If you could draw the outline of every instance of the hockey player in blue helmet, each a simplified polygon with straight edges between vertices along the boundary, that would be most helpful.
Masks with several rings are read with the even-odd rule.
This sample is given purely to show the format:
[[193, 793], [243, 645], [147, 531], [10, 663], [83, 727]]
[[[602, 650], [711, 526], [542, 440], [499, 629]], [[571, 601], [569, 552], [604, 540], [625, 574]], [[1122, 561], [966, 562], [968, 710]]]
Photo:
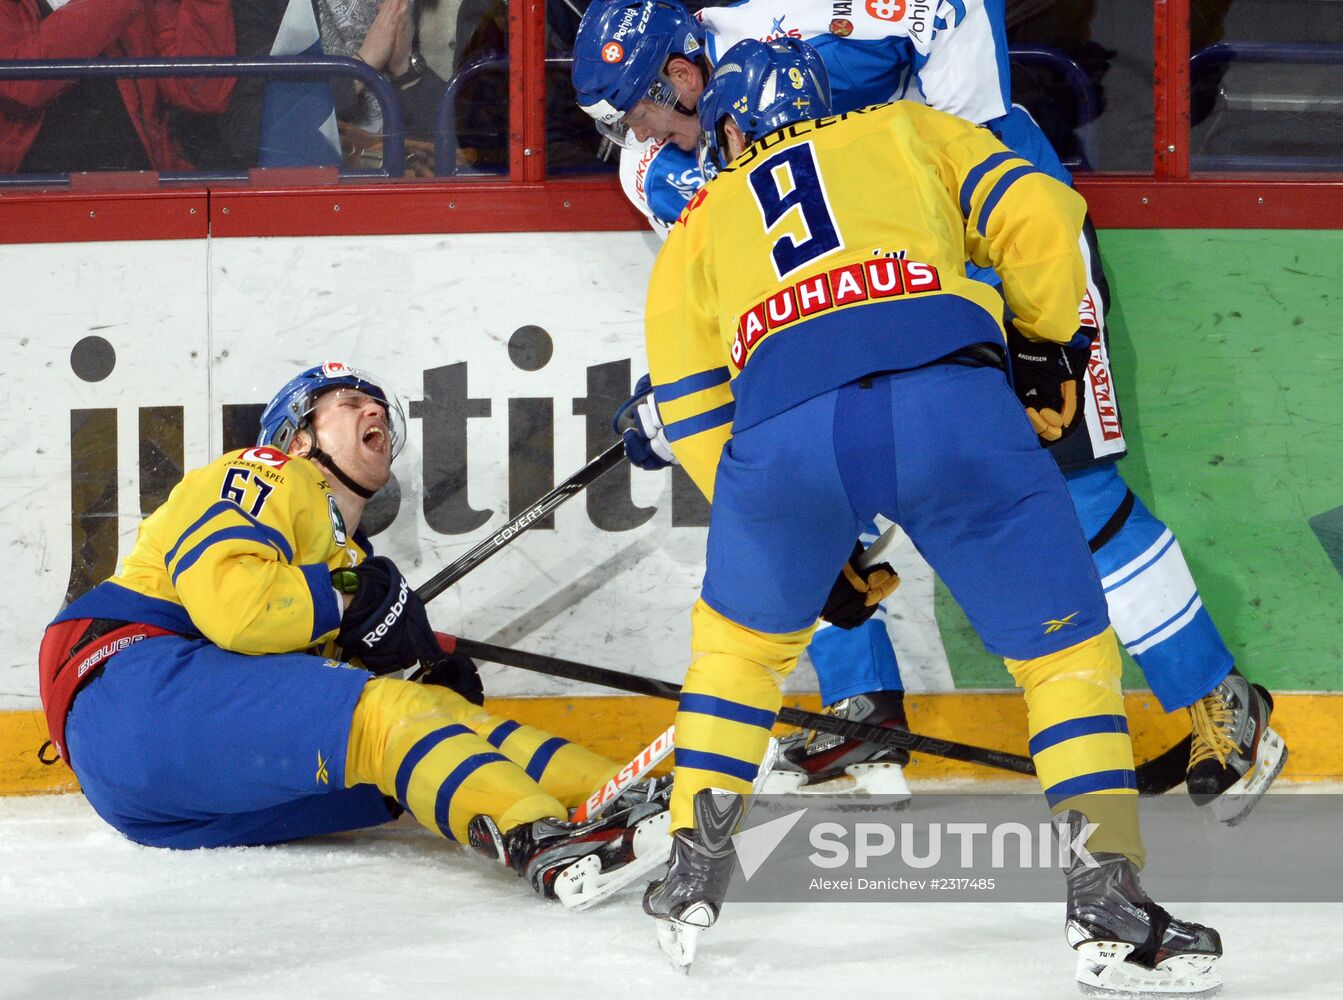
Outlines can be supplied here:
[[[1166, 711], [1188, 710], [1192, 730], [1186, 777], [1191, 798], [1226, 823], [1240, 822], [1283, 769], [1288, 748], [1271, 726], [1272, 699], [1266, 690], [1243, 676], [1203, 601], [1175, 534], [1128, 487], [1117, 464], [1127, 449], [1111, 368], [1107, 319], [1109, 291], [1094, 231], [1088, 221], [1081, 246], [1088, 268], [1088, 289], [1079, 306], [1079, 326], [1095, 330], [1084, 386], [1075, 399], [1049, 399], [1051, 390], [1033, 369], [1029, 348], [1014, 338], [1011, 354], [1018, 392], [1043, 441], [1063, 470], [1106, 590], [1117, 633]], [[699, 11], [709, 64], [739, 40], [786, 34], [812, 43], [830, 71], [834, 114], [884, 101], [910, 99], [985, 126], [1022, 160], [1071, 185], [1071, 177], [1026, 109], [1012, 105], [1003, 4], [974, 0], [938, 5], [933, 17], [887, 17], [879, 5], [853, 5], [838, 18], [831, 4], [809, 0], [745, 0]], [[627, 195], [663, 237], [704, 178], [682, 141], [666, 130], [648, 132], [648, 142], [621, 151], [620, 177]], [[867, 711], [872, 696], [901, 686], [893, 655], [869, 670], [870, 660], [848, 657], [855, 669], [821, 696], [844, 713]], [[796, 736], [780, 759], [806, 769], [851, 749]], [[687, 107], [703, 92], [704, 81], [674, 59], [680, 104]], [[654, 453], [659, 450], [660, 416], [650, 396], [639, 409]], [[999, 280], [991, 270], [975, 268], [972, 275], [991, 285]], [[853, 756], [840, 759], [851, 771]]]
[[622, 147], [630, 141], [643, 142], [653, 135], [672, 138], [684, 151], [694, 151], [699, 136], [694, 106], [708, 70], [703, 47], [703, 31], [698, 21], [676, 0], [595, 0], [584, 14], [575, 41], [572, 79], [581, 108], [596, 121], [599, 131]]
[[[701, 130], [701, 161], [709, 173], [728, 166], [745, 148], [759, 138], [795, 122], [825, 117], [831, 109], [831, 93], [828, 72], [816, 49], [794, 38], [784, 37], [765, 43], [740, 43], [719, 66], [698, 104], [698, 118]], [[730, 142], [728, 131], [738, 133]]]
[[[655, 797], [578, 826], [565, 822], [569, 808], [588, 798], [619, 766], [585, 748], [488, 712], [475, 668], [433, 632], [424, 605], [391, 559], [376, 554], [360, 525], [368, 498], [388, 481], [405, 433], [401, 407], [380, 380], [342, 363], [330, 362], [306, 369], [284, 385], [265, 409], [256, 446], [234, 450], [185, 475], [164, 504], [147, 518], [118, 574], [71, 602], [48, 627], [39, 655], [41, 696], [53, 744], [75, 772], [91, 805], [108, 823], [138, 844], [184, 848], [276, 843], [385, 823], [406, 810], [433, 834], [471, 846], [509, 865], [543, 895], [554, 896], [560, 872], [589, 855], [580, 879], [566, 879], [570, 900], [587, 902], [666, 858], [665, 836], [651, 853], [637, 854], [634, 833], [646, 849], [665, 806]], [[420, 663], [429, 667], [425, 684], [391, 675]]]
[[[384, 455], [394, 459], [405, 443], [405, 419], [400, 403], [389, 398], [380, 384], [367, 374], [338, 362], [327, 362], [304, 370], [283, 386], [263, 411], [256, 444], [287, 452], [299, 431], [308, 433], [309, 446], [305, 457], [322, 464], [341, 484], [366, 501], [386, 482], [380, 470], [362, 470], [366, 478], [356, 480], [325, 450], [312, 428], [311, 418], [319, 397], [340, 388], [345, 400], [364, 398], [380, 406], [384, 417], [382, 424], [373, 423], [365, 429], [360, 450], [346, 460], [364, 465], [367, 459], [361, 452], [372, 452], [379, 466]], [[383, 482], [369, 485], [381, 477]]]
[[[655, 229], [665, 237], [667, 227], [660, 220], [674, 220], [703, 179], [696, 159], [700, 130], [696, 108], [709, 73], [699, 21], [676, 0], [595, 0], [586, 11], [575, 42], [573, 80], [579, 105], [596, 120], [598, 129], [623, 147], [620, 162], [621, 181], [628, 195], [650, 215]], [[879, 599], [895, 588], [899, 579], [888, 564], [873, 556], [870, 567], [851, 562], [852, 573], [840, 573], [824, 620], [839, 627], [821, 629], [808, 653], [819, 672], [837, 678], [832, 686], [821, 685], [824, 702], [849, 718], [894, 727], [906, 726], [901, 677]], [[910, 790], [902, 772], [908, 753], [801, 731], [790, 738], [767, 791], [820, 793], [851, 792], [907, 797]], [[648, 470], [664, 468], [675, 460], [656, 430], [661, 422], [646, 379], [641, 379], [631, 400], [617, 413], [617, 432], [623, 431], [632, 462]], [[634, 429], [621, 426], [627, 412], [636, 420]], [[862, 541], [875, 541], [876, 529], [872, 526]], [[853, 559], [858, 561], [863, 546], [856, 543]]]
[[[702, 384], [706, 372], [724, 371], [735, 406], [724, 421], [698, 413], [695, 428], [672, 439], [674, 453], [712, 504], [703, 586], [691, 614], [692, 654], [681, 690], [671, 811], [673, 864], [643, 897], [664, 949], [681, 969], [692, 960], [696, 936], [717, 921], [734, 865], [734, 835], [781, 703], [781, 684], [810, 638], [831, 576], [860, 523], [881, 513], [897, 521], [940, 573], [987, 648], [999, 655], [1024, 695], [1036, 773], [1065, 840], [1087, 853], [1068, 868], [1066, 930], [1083, 992], [1122, 995], [1210, 994], [1222, 948], [1217, 931], [1169, 915], [1148, 898], [1136, 875], [1144, 863], [1131, 741], [1125, 724], [1119, 651], [1087, 543], [1057, 464], [1043, 451], [1002, 370], [1005, 336], [996, 293], [966, 274], [965, 259], [998, 268], [1014, 327], [1044, 359], [1085, 355], [1088, 335], [1076, 330], [1085, 272], [1078, 240], [1086, 207], [1080, 196], [1044, 172], [1021, 164], [987, 130], [911, 102], [874, 106], [859, 114], [826, 117], [829, 91], [823, 66], [803, 41], [746, 39], [724, 53], [700, 102], [705, 152], [723, 168], [673, 229], [649, 279], [644, 333], [653, 377], [660, 385]], [[782, 220], [795, 212], [806, 219], [806, 240]], [[1056, 374], [1076, 385], [1084, 371], [1074, 363]]]

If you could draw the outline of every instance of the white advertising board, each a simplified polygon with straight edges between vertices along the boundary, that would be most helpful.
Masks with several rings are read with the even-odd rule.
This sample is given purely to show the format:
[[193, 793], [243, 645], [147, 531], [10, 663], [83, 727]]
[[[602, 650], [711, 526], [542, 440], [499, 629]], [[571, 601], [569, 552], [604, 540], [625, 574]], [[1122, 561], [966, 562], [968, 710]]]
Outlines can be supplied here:
[[[374, 544], [421, 583], [612, 441], [610, 415], [644, 370], [642, 302], [657, 243], [651, 234], [619, 233], [237, 239], [0, 247], [5, 307], [0, 319], [0, 345], [15, 417], [0, 430], [6, 461], [0, 503], [6, 584], [0, 627], [0, 709], [37, 708], [36, 654], [42, 631], [67, 594], [109, 575], [133, 543], [137, 524], [181, 474], [252, 433], [257, 408], [298, 369], [331, 358], [378, 373], [408, 404], [409, 441], [395, 466], [396, 488], [373, 502]], [[448, 632], [679, 681], [688, 657], [688, 614], [702, 575], [706, 509], [687, 481], [622, 466], [554, 513], [554, 525], [535, 527], [430, 605], [435, 626]], [[891, 631], [910, 689], [947, 690], [951, 678], [933, 619], [931, 574], [905, 540], [890, 555], [904, 578]], [[600, 694], [601, 690], [501, 668], [488, 668], [485, 685], [492, 694]], [[788, 682], [792, 690], [816, 689], [805, 662]]]

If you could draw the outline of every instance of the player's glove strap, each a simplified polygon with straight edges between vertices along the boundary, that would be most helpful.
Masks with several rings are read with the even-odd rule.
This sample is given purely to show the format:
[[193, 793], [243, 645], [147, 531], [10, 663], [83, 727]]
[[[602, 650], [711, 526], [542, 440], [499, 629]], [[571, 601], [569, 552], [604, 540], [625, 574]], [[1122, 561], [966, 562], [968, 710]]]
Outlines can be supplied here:
[[345, 659], [356, 659], [375, 673], [387, 673], [407, 668], [421, 660], [434, 661], [443, 655], [429, 624], [423, 603], [391, 560], [380, 556], [372, 556], [354, 568], [334, 571], [331, 578], [337, 590], [354, 595], [344, 613], [337, 639]]
[[1021, 335], [1010, 322], [1006, 330], [1013, 385], [1035, 432], [1047, 442], [1055, 442], [1068, 435], [1080, 425], [1084, 409], [1083, 381], [1086, 373], [1093, 330], [1083, 327], [1068, 344], [1031, 341]]
[[864, 550], [861, 543], [856, 543], [853, 554], [843, 567], [827, 599], [821, 614], [822, 619], [842, 629], [855, 629], [871, 618], [879, 604], [891, 595], [899, 587], [900, 579], [890, 564], [884, 562], [868, 567], [859, 567], [858, 562]]

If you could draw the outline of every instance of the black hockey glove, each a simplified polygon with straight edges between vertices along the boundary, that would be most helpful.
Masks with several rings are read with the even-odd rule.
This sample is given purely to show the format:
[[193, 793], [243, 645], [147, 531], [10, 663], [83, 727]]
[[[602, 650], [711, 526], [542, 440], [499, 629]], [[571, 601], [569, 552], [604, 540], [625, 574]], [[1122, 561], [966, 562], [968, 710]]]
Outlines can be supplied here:
[[455, 644], [455, 639], [443, 633], [434, 632], [440, 650], [438, 658], [429, 664], [419, 679], [422, 683], [442, 686], [454, 691], [473, 704], [484, 705], [484, 695], [483, 686], [475, 663], [466, 656], [450, 652]]
[[356, 658], [369, 670], [380, 675], [407, 668], [422, 660], [430, 663], [442, 655], [429, 623], [423, 603], [391, 560], [380, 556], [372, 556], [354, 568], [333, 571], [332, 576], [336, 590], [354, 595], [343, 615], [337, 640], [346, 659]]
[[864, 568], [857, 566], [864, 550], [860, 541], [846, 562], [827, 599], [821, 614], [822, 619], [842, 629], [855, 629], [871, 618], [880, 602], [890, 596], [899, 585], [900, 579], [889, 563], [883, 562]]
[[1091, 337], [1085, 327], [1067, 344], [1029, 341], [1010, 322], [1007, 326], [1008, 351], [1014, 389], [1036, 433], [1046, 442], [1053, 443], [1067, 436], [1081, 424], [1084, 411], [1083, 383], [1089, 358]]

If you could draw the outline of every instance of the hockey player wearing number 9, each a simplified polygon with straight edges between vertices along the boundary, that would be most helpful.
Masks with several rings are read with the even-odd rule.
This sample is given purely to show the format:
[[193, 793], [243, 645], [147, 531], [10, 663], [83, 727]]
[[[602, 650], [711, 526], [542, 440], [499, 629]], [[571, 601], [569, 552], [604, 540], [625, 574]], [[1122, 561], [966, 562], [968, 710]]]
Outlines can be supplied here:
[[[405, 432], [401, 407], [380, 381], [336, 361], [305, 370], [285, 385], [264, 410], [257, 446], [231, 452], [185, 476], [162, 506], [145, 520], [119, 574], [68, 604], [47, 630], [40, 652], [40, 691], [54, 747], [73, 769], [90, 804], [110, 825], [141, 845], [181, 848], [266, 844], [383, 824], [408, 809], [425, 828], [507, 863], [544, 895], [552, 895], [556, 875], [578, 859], [598, 855], [598, 881], [634, 872], [635, 837], [665, 821], [665, 804], [649, 801], [577, 826], [561, 821], [619, 766], [576, 744], [489, 713], [471, 661], [445, 656], [419, 599], [391, 560], [376, 555], [359, 524], [367, 502], [388, 480]], [[419, 684], [386, 675], [424, 662], [438, 683]]]
[[1120, 685], [1119, 653], [1099, 579], [1062, 476], [1038, 440], [1003, 371], [1004, 336], [998, 293], [965, 274], [965, 259], [999, 272], [1017, 333], [1041, 351], [1078, 342], [1076, 310], [1086, 276], [1078, 241], [1086, 206], [1071, 189], [1036, 169], [1021, 169], [987, 130], [907, 101], [830, 118], [825, 65], [806, 43], [741, 41], [724, 55], [699, 103], [704, 157], [721, 171], [690, 202], [655, 263], [646, 306], [647, 349], [654, 385], [698, 385], [720, 378], [732, 386], [732, 411], [671, 442], [680, 463], [712, 502], [703, 588], [692, 613], [691, 657], [676, 718], [672, 869], [644, 895], [665, 949], [682, 965], [693, 955], [693, 937], [717, 919], [733, 864], [730, 840], [780, 706], [780, 684], [810, 639], [828, 592], [860, 526], [880, 514], [898, 523], [945, 582], [990, 651], [1000, 655], [1026, 698], [1032, 755], [1051, 810], [1071, 838], [1098, 823], [1084, 843], [1097, 866], [1078, 861], [1068, 872], [1067, 933], [1083, 988], [1192, 993], [1214, 988], [1222, 943], [1214, 930], [1173, 918], [1149, 899], [1137, 880], [1145, 856], [1138, 830], [1136, 780]]
[[[834, 87], [832, 109], [839, 113], [890, 100], [909, 99], [987, 126], [1014, 154], [1013, 166], [1037, 168], [1068, 185], [1070, 176], [1029, 114], [1012, 104], [1003, 0], [957, 0], [917, 6], [851, 4], [841, 17], [829, 3], [812, 0], [750, 0], [701, 10], [696, 21], [677, 0], [593, 0], [576, 39], [573, 78], [579, 102], [606, 134], [623, 144], [620, 175], [627, 195], [664, 236], [699, 182], [694, 157], [694, 111], [713, 63], [738, 39], [772, 37], [781, 30], [812, 43], [828, 67]], [[1288, 748], [1269, 724], [1272, 703], [1268, 692], [1242, 677], [1200, 596], [1174, 534], [1127, 488], [1115, 464], [1127, 451], [1117, 406], [1102, 414], [1094, 380], [1112, 388], [1105, 317], [1109, 294], [1090, 222], [1079, 245], [1089, 270], [1077, 322], [1096, 334], [1087, 352], [1041, 354], [1008, 329], [1015, 386], [1037, 429], [1062, 469], [1106, 592], [1110, 614], [1118, 635], [1167, 711], [1189, 708], [1193, 733], [1187, 784], [1194, 801], [1228, 823], [1240, 822], [1284, 767]], [[875, 690], [878, 700], [903, 687], [889, 641], [869, 624], [870, 645], [847, 642], [834, 629], [819, 634], [810, 653], [831, 675], [820, 686], [826, 704]], [[1062, 363], [1083, 365], [1087, 380], [1072, 391], [1054, 368]], [[667, 433], [673, 436], [687, 426], [689, 399], [680, 398]], [[971, 267], [972, 276], [997, 285], [993, 271]], [[620, 33], [620, 59], [605, 42]], [[786, 756], [808, 768], [805, 752]], [[654, 396], [663, 399], [669, 387], [654, 385]]]

